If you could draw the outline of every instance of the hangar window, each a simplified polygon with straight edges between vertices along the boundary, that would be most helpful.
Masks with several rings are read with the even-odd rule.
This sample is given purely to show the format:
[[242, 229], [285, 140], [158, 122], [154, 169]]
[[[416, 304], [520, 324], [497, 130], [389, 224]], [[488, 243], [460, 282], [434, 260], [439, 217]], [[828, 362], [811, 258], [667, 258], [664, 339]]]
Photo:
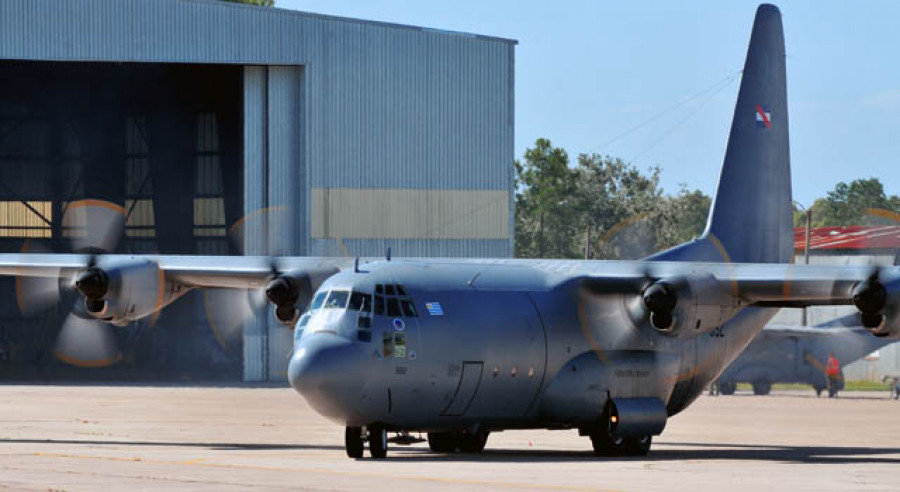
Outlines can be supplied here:
[[52, 234], [52, 202], [46, 201], [0, 201], [0, 237], [37, 238], [50, 238]]

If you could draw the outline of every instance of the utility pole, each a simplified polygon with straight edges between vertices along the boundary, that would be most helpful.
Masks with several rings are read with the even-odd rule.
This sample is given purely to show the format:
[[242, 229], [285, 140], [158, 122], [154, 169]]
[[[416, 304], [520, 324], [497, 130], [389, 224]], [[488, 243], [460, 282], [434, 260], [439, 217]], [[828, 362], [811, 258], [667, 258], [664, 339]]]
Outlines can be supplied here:
[[586, 224], [586, 232], [585, 255], [585, 260], [590, 260], [591, 240], [591, 229], [590, 224]]
[[[804, 261], [807, 266], [809, 264], [809, 260], [811, 237], [811, 210], [806, 208], [805, 213], [806, 222], [805, 227]], [[804, 306], [802, 313], [802, 326], [808, 326], [808, 308]]]

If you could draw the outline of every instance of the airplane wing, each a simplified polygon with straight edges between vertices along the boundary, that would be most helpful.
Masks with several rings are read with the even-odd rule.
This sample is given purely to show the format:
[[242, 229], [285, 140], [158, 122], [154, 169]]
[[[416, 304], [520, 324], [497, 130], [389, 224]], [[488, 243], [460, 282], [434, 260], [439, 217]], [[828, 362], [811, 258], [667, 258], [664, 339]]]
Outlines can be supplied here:
[[654, 326], [663, 331], [679, 331], [677, 319], [703, 320], [703, 326], [719, 326], [746, 307], [803, 307], [819, 305], [851, 305], [858, 308], [860, 324], [879, 336], [900, 336], [900, 271], [895, 267], [834, 266], [802, 265], [671, 262], [637, 262], [633, 268], [609, 268], [589, 273], [580, 279], [586, 291], [595, 294], [639, 294]]

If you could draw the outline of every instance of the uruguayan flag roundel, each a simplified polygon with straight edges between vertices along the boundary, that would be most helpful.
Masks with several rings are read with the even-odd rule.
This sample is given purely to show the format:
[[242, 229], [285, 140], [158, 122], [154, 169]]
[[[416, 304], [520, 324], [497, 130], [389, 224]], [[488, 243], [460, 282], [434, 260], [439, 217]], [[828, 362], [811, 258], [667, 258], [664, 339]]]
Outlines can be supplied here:
[[426, 303], [426, 308], [429, 314], [433, 316], [440, 316], [444, 315], [442, 307], [439, 302], [432, 302], [430, 303]]
[[768, 106], [757, 104], [755, 108], [756, 110], [756, 119], [757, 127], [768, 129], [771, 128], [771, 113]]

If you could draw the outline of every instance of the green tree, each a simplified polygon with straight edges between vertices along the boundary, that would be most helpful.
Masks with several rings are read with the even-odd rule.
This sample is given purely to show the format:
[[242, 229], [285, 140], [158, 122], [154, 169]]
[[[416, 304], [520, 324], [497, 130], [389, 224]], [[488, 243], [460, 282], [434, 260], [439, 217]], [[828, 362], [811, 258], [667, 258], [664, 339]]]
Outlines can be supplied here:
[[523, 160], [515, 162], [517, 195], [516, 200], [516, 257], [540, 257], [561, 258], [572, 257], [574, 253], [570, 243], [571, 229], [574, 219], [570, 201], [574, 183], [572, 171], [568, 166], [569, 162], [568, 154], [563, 149], [553, 147], [549, 140], [541, 138], [536, 141], [534, 147], [526, 150]]
[[664, 197], [660, 205], [661, 221], [656, 245], [659, 250], [667, 249], [700, 236], [705, 228], [711, 203], [711, 197], [698, 190], [689, 191], [683, 183], [677, 195]]
[[275, 5], [275, 0], [222, 0], [234, 3], [238, 3], [254, 5], [267, 7], [271, 7]]
[[[868, 225], [875, 224], [896, 223], [890, 215], [900, 213], [900, 197], [886, 195], [882, 184], [878, 178], [857, 179], [849, 183], [839, 182], [832, 191], [828, 192], [826, 197], [817, 199], [812, 206], [812, 227], [833, 226]], [[805, 224], [805, 218], [798, 218], [795, 212], [795, 225], [801, 226]], [[886, 214], [871, 214], [872, 210], [886, 211]]]

